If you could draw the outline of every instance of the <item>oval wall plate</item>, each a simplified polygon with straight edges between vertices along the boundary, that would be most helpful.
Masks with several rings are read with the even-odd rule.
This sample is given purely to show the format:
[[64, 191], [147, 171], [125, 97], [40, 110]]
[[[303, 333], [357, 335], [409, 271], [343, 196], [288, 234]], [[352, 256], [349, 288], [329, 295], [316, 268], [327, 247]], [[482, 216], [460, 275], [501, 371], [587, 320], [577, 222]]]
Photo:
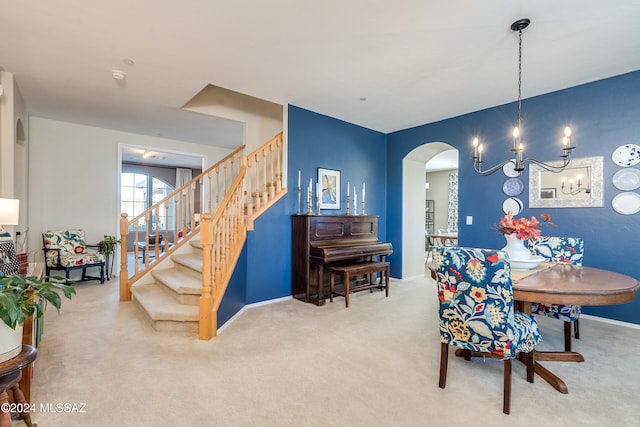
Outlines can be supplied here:
[[521, 175], [521, 173], [517, 171], [515, 171], [515, 163], [516, 159], [511, 159], [511, 162], [508, 163], [503, 166], [503, 173], [508, 177], [517, 177]]
[[615, 211], [621, 214], [628, 215], [634, 214], [640, 212], [640, 195], [633, 192], [624, 192], [615, 196], [612, 201], [612, 206]]
[[626, 144], [618, 147], [612, 154], [612, 159], [617, 165], [622, 166], [634, 166], [640, 162], [640, 146], [633, 144]]
[[522, 211], [523, 207], [523, 202], [518, 198], [514, 197], [510, 197], [504, 201], [502, 207], [505, 214], [509, 212], [513, 215], [517, 215]]
[[508, 196], [516, 196], [522, 193], [524, 189], [524, 185], [521, 179], [517, 178], [508, 178], [503, 185], [503, 192]]
[[614, 174], [612, 181], [615, 187], [621, 190], [626, 191], [632, 191], [640, 187], [640, 170], [632, 168], [623, 168]]

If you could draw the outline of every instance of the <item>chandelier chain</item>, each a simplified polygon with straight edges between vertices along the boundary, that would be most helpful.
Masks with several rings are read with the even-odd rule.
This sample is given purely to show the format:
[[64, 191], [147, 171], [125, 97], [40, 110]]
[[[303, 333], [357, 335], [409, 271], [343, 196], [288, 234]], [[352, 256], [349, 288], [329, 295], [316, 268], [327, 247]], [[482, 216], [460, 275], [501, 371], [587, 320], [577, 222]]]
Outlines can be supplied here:
[[521, 97], [522, 75], [522, 30], [519, 30], [519, 44], [518, 67], [518, 98], [517, 121], [517, 126], [520, 131], [521, 129], [521, 103], [522, 105]]
[[[571, 129], [567, 126], [564, 130], [564, 136], [562, 139], [561, 164], [554, 164], [540, 161], [533, 158], [524, 158], [524, 146], [521, 142], [522, 128], [521, 130], [522, 114], [522, 31], [527, 28], [530, 23], [529, 19], [525, 18], [516, 21], [510, 26], [511, 30], [518, 32], [518, 77], [517, 120], [516, 127], [513, 132], [513, 147], [511, 150], [513, 158], [508, 159], [488, 169], [483, 170], [482, 166], [483, 162], [483, 146], [477, 137], [473, 139], [473, 166], [475, 171], [482, 176], [490, 175], [503, 168], [508, 165], [514, 171], [521, 175], [525, 169], [525, 165], [530, 164], [535, 165], [545, 170], [556, 173], [563, 171], [569, 165], [572, 151], [576, 148], [571, 145]], [[581, 184], [578, 184], [578, 192], [580, 189]], [[571, 184], [568, 191], [572, 191]]]

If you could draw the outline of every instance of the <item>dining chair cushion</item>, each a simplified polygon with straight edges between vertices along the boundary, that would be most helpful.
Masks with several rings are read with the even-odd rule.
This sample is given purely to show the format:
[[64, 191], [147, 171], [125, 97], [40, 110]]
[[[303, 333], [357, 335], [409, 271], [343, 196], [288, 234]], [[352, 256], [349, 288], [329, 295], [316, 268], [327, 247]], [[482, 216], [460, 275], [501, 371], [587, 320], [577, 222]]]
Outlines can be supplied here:
[[510, 265], [505, 252], [486, 249], [437, 247], [433, 251], [433, 265], [435, 269], [438, 288], [441, 342], [451, 344], [464, 349], [488, 353], [503, 359], [514, 359], [518, 352], [530, 352], [540, 340], [540, 334], [536, 320], [531, 316], [514, 310]]
[[[542, 256], [549, 262], [582, 265], [584, 253], [584, 243], [581, 238], [565, 237], [555, 237], [543, 236], [537, 239], [528, 241], [529, 249], [533, 255]], [[571, 304], [563, 305], [532, 303], [532, 313], [546, 316], [568, 322], [574, 322], [581, 316], [581, 306]]]

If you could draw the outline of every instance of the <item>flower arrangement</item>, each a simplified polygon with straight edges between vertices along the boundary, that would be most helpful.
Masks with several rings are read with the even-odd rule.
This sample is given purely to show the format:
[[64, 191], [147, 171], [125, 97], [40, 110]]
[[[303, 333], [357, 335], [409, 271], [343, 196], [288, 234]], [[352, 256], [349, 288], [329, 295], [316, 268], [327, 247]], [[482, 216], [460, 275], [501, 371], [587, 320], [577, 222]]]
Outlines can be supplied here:
[[555, 224], [550, 221], [550, 214], [541, 214], [542, 223], [533, 215], [531, 219], [523, 218], [514, 218], [512, 213], [510, 210], [505, 216], [501, 218], [498, 228], [501, 234], [505, 235], [516, 234], [517, 239], [521, 240], [536, 239], [540, 237], [541, 233], [540, 227], [545, 224], [549, 224], [555, 226]]

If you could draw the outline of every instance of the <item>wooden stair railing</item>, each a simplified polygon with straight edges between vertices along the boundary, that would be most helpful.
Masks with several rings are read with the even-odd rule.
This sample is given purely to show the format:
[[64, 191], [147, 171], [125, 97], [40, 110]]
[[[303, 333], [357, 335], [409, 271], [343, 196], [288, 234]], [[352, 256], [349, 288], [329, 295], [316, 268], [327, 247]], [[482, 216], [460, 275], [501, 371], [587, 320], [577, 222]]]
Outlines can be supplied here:
[[[210, 213], [216, 209], [244, 164], [243, 145], [148, 209], [132, 219], [128, 219], [126, 213], [121, 214], [120, 224], [121, 248], [120, 285], [120, 301], [131, 301], [131, 286], [162, 260], [168, 257], [197, 233], [199, 227], [195, 220], [196, 209], [200, 209], [200, 213]], [[162, 242], [147, 246], [144, 251], [139, 247], [138, 242], [149, 242], [152, 235], [158, 243], [160, 235], [164, 236]], [[134, 257], [133, 272], [128, 272], [128, 253], [131, 248]], [[142, 257], [142, 263], [137, 261]], [[164, 217], [165, 221], [159, 219]]]
[[[242, 146], [173, 193], [130, 221], [122, 213], [121, 224], [122, 247], [126, 249], [128, 233], [131, 229], [137, 243], [140, 232], [148, 242], [149, 230], [140, 231], [141, 224], [154, 223], [157, 229], [162, 228], [159, 214], [163, 208], [166, 219], [173, 210], [182, 214], [174, 216], [174, 229], [180, 231], [154, 247], [155, 260], [149, 261], [149, 250], [145, 251], [142, 270], [135, 264], [133, 275], [129, 279], [127, 269], [127, 251], [122, 251], [120, 279], [120, 301], [131, 300], [130, 286], [199, 231], [203, 250], [203, 285], [200, 303], [200, 314], [199, 339], [209, 340], [217, 334], [217, 312], [246, 239], [246, 230], [253, 230], [254, 220], [286, 193], [282, 185], [283, 143], [282, 132], [244, 158]], [[201, 212], [200, 223], [190, 227], [196, 207], [195, 200], [199, 200]], [[138, 259], [138, 243], [134, 247], [134, 257]], [[165, 226], [164, 232], [169, 237], [169, 229]]]
[[200, 299], [199, 338], [206, 341], [216, 335], [217, 325], [217, 311], [245, 242], [246, 238], [246, 220], [244, 212], [244, 195], [243, 184], [245, 177], [246, 168], [244, 166], [213, 216], [207, 213], [202, 218], [200, 239], [201, 238], [203, 257], [202, 284], [202, 293]]

